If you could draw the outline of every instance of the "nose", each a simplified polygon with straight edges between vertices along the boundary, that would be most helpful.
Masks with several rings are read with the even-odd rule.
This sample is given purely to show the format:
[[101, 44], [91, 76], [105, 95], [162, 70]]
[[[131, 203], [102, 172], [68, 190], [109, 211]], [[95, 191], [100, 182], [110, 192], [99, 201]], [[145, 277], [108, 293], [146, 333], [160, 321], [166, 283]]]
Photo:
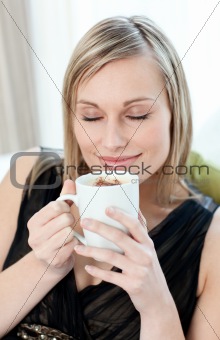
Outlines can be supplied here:
[[102, 138], [102, 146], [107, 149], [111, 151], [115, 151], [121, 148], [124, 148], [127, 144], [128, 140], [127, 140], [125, 131], [124, 131], [118, 122], [108, 122], [108, 123], [102, 133], [103, 137]]

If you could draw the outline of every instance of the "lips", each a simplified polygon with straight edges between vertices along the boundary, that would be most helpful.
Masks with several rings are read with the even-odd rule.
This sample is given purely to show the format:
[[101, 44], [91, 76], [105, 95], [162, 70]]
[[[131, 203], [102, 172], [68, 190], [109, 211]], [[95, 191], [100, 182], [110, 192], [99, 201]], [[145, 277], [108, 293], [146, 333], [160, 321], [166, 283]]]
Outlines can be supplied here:
[[115, 157], [109, 157], [107, 156], [99, 157], [100, 161], [103, 166], [106, 165], [114, 168], [115, 167], [117, 166], [117, 168], [121, 166], [126, 167], [127, 167], [134, 163], [136, 160], [141, 154], [138, 154], [138, 155]]

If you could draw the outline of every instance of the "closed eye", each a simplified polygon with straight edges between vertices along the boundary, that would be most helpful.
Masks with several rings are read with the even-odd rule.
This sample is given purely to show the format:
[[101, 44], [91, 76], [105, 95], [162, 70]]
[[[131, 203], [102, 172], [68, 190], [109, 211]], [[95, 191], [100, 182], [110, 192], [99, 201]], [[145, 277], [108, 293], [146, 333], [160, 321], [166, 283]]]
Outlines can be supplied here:
[[130, 119], [133, 120], [144, 120], [148, 118], [149, 113], [139, 116], [126, 116]]
[[97, 121], [101, 119], [101, 117], [95, 117], [91, 118], [84, 116], [82, 119], [85, 121], [92, 122]]
[[[149, 114], [148, 112], [147, 114], [146, 114], [139, 116], [127, 116], [127, 118], [129, 118], [131, 120], [144, 120], [148, 118]], [[90, 117], [92, 118], [84, 116], [82, 117], [83, 121], [92, 122], [94, 122], [102, 119], [102, 117]]]

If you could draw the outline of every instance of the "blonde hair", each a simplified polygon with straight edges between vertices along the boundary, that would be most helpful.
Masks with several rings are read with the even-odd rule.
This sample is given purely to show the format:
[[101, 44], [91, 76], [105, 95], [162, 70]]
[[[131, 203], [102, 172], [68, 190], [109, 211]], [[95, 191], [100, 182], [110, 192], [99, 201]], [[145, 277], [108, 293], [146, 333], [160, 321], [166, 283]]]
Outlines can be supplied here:
[[[192, 124], [190, 98], [187, 84], [181, 62], [176, 51], [171, 43], [161, 30], [157, 27], [155, 23], [143, 16], [133, 16], [129, 18], [125, 17], [114, 17], [103, 20], [97, 24], [87, 32], [77, 45], [70, 60], [65, 76], [63, 90], [64, 132], [64, 168], [70, 165], [79, 166], [81, 165], [86, 166], [74, 133], [72, 120], [75, 110], [76, 97], [78, 86], [91, 77], [106, 64], [114, 60], [129, 58], [134, 56], [143, 55], [150, 48], [155, 59], [164, 77], [164, 88], [160, 91], [167, 90], [172, 117], [171, 122], [171, 129], [170, 133], [171, 141], [170, 151], [165, 164], [170, 164], [174, 168], [179, 165], [184, 165], [190, 150], [192, 131]], [[166, 175], [161, 172], [158, 184], [158, 192], [160, 192], [160, 200], [166, 203], [170, 202], [174, 189], [175, 182], [180, 181], [180, 175], [174, 171], [167, 182]], [[77, 178], [77, 172], [73, 170], [68, 173], [71, 178]]]

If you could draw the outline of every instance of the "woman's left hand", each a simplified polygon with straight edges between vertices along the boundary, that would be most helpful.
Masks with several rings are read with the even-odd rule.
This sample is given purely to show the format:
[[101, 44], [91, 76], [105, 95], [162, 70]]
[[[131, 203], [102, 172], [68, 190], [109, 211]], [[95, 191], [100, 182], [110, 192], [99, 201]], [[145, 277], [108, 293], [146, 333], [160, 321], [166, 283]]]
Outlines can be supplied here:
[[126, 227], [130, 231], [128, 235], [122, 231], [95, 220], [91, 219], [82, 220], [81, 224], [83, 228], [94, 232], [113, 242], [123, 250], [124, 254], [120, 254], [111, 250], [101, 248], [78, 245], [74, 248], [77, 253], [83, 256], [95, 258], [103, 262], [108, 263], [122, 270], [122, 273], [111, 271], [107, 271], [94, 266], [86, 266], [85, 268], [88, 273], [95, 277], [113, 284], [117, 285], [126, 291], [129, 295], [135, 307], [141, 315], [157, 315], [163, 311], [161, 306], [166, 306], [171, 297], [165, 278], [159, 263], [153, 242], [149, 236], [145, 223], [143, 222], [143, 218], [139, 213], [139, 219], [136, 219], [117, 208], [106, 209], [106, 213], [110, 218], [114, 219]]

